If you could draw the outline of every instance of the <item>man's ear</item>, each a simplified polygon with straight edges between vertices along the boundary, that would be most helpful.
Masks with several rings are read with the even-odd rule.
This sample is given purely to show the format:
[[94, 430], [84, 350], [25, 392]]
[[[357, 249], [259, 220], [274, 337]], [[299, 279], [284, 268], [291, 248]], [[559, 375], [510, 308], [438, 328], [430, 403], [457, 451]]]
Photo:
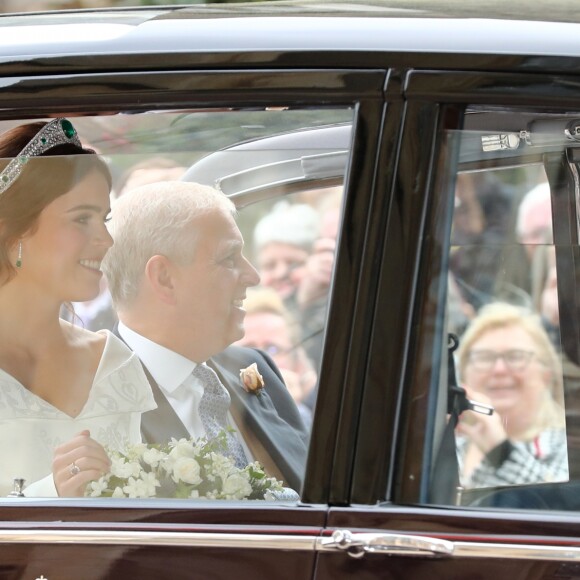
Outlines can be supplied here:
[[174, 272], [175, 266], [171, 260], [165, 256], [161, 255], [155, 255], [149, 259], [145, 267], [145, 276], [152, 292], [163, 302], [167, 304], [175, 304], [175, 287]]

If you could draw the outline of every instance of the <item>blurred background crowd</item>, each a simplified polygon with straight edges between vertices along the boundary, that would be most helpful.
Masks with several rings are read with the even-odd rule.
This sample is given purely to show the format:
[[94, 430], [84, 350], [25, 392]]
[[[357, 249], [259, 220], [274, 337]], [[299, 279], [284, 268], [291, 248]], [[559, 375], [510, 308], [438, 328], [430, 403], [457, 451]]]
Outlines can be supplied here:
[[563, 347], [557, 279], [550, 184], [541, 165], [523, 169], [460, 174], [457, 178], [448, 275], [449, 298], [448, 329], [459, 337], [458, 368], [460, 379], [470, 398], [494, 406], [493, 418], [470, 412], [463, 415], [459, 427], [459, 454], [462, 467], [462, 484], [466, 487], [479, 487], [561, 481], [578, 476], [578, 396], [580, 392], [580, 369]]

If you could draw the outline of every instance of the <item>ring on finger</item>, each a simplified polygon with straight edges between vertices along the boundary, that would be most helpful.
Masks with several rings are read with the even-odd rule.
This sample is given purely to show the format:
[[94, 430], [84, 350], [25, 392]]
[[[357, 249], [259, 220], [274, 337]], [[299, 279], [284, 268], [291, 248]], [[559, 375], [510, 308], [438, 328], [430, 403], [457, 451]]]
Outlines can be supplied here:
[[72, 477], [78, 474], [81, 470], [79, 466], [73, 461], [70, 465], [69, 467], [69, 471]]

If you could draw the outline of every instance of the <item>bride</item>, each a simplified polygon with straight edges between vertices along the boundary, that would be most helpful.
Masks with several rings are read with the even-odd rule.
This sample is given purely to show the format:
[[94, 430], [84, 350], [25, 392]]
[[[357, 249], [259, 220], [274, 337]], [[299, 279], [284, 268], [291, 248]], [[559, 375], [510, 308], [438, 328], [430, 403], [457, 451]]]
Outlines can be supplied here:
[[111, 178], [107, 167], [95, 152], [83, 147], [73, 126], [67, 119], [55, 119], [47, 123], [32, 123], [19, 126], [0, 135], [0, 159], [0, 173], [0, 442], [0, 496], [6, 496], [13, 488], [13, 480], [24, 479], [24, 496], [82, 496], [88, 483], [109, 470], [110, 462], [104, 447], [120, 450], [128, 444], [140, 442], [140, 414], [156, 406], [139, 360], [120, 340], [106, 330], [94, 333], [59, 319], [59, 311], [63, 303], [90, 300], [98, 294], [102, 275], [99, 264], [113, 242], [105, 226], [110, 207]]

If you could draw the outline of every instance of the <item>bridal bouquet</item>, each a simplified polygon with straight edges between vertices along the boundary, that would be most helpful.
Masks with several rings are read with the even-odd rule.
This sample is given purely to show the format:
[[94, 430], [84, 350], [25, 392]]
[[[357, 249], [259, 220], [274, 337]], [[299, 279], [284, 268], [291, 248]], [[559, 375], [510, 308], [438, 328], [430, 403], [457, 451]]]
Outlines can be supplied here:
[[274, 500], [276, 492], [283, 491], [282, 482], [267, 476], [261, 465], [256, 462], [240, 469], [223, 453], [226, 448], [226, 433], [222, 432], [214, 439], [173, 439], [166, 445], [137, 444], [130, 447], [124, 452], [109, 452], [112, 464], [110, 472], [95, 481], [89, 483], [85, 492], [87, 497], [172, 498], [229, 499], [257, 499]]

